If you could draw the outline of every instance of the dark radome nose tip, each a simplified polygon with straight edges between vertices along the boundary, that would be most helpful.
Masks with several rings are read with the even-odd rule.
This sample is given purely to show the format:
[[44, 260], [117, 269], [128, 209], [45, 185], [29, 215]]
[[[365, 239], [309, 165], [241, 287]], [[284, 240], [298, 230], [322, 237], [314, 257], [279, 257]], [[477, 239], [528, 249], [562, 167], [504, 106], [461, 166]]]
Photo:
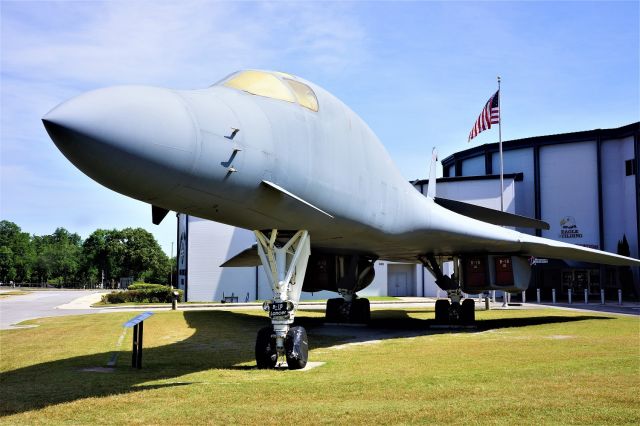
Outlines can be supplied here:
[[196, 123], [181, 97], [174, 92], [166, 89], [138, 86], [122, 86], [98, 90], [86, 93], [62, 103], [42, 117], [43, 124], [50, 137], [63, 154], [79, 169], [100, 183], [119, 192], [132, 195], [132, 189], [151, 185], [151, 181], [163, 181], [174, 175], [190, 171], [195, 160], [199, 131]]

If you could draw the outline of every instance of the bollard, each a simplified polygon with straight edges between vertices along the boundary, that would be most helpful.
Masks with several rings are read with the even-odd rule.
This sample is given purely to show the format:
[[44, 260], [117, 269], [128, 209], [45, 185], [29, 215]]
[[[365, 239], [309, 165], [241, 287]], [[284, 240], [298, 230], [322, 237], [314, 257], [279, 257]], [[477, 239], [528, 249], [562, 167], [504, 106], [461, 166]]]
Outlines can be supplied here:
[[537, 288], [536, 295], [537, 299], [537, 303], [540, 304], [541, 302], [541, 289], [539, 288]]
[[174, 291], [172, 294], [172, 310], [176, 310], [177, 308], [177, 301], [179, 294], [178, 292]]
[[488, 295], [487, 298], [486, 296], [484, 300], [485, 302], [485, 310], [490, 310], [490, 303]]
[[618, 305], [622, 305], [622, 290], [620, 289], [618, 289]]
[[605, 293], [604, 289], [602, 289], [600, 290], [601, 304], [604, 305], [605, 303]]
[[588, 304], [588, 289], [584, 289], [584, 303], [587, 304]]
[[495, 294], [496, 296], [496, 292], [497, 291], [493, 290], [491, 292], [491, 302], [495, 303], [496, 299]]
[[522, 302], [523, 304], [526, 303], [526, 292], [524, 291], [523, 290], [521, 294], [522, 296]]
[[571, 304], [572, 304], [572, 288], [569, 288], [568, 291], [568, 303]]
[[554, 287], [552, 290], [552, 303], [555, 304], [556, 304], [556, 290]]

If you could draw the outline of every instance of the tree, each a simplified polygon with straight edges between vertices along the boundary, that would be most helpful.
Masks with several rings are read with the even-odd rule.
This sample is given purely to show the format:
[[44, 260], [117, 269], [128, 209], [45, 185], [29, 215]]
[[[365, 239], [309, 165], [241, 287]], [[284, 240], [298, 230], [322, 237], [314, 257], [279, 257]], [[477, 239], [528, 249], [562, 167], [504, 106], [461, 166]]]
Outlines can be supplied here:
[[83, 269], [91, 276], [99, 280], [103, 270], [107, 280], [117, 280], [122, 277], [129, 277], [148, 282], [167, 283], [169, 279], [170, 267], [169, 260], [151, 233], [141, 228], [126, 228], [122, 230], [108, 230], [98, 229], [87, 238], [82, 246], [84, 261]]
[[21, 231], [20, 227], [14, 223], [9, 221], [4, 220], [0, 222], [0, 280], [5, 282], [11, 280], [22, 282], [29, 280], [31, 272], [34, 252], [29, 234]]
[[119, 234], [123, 247], [125, 257], [122, 262], [122, 272], [128, 276], [132, 276], [140, 280], [147, 282], [167, 283], [170, 271], [170, 261], [157, 242], [152, 234], [141, 228], [124, 228]]
[[63, 228], [57, 228], [52, 235], [38, 236], [33, 236], [33, 243], [35, 254], [35, 259], [33, 263], [33, 268], [40, 282], [46, 282], [52, 279], [59, 281], [62, 284], [79, 280], [79, 274], [81, 263], [81, 239], [79, 235], [75, 233], [71, 233]]
[[108, 243], [111, 235], [116, 230], [112, 231], [101, 229], [97, 229], [85, 240], [82, 246], [82, 268], [83, 272], [89, 280], [94, 282], [101, 281], [103, 271], [105, 274], [105, 278], [109, 279], [112, 275], [112, 269], [109, 263], [109, 256]]

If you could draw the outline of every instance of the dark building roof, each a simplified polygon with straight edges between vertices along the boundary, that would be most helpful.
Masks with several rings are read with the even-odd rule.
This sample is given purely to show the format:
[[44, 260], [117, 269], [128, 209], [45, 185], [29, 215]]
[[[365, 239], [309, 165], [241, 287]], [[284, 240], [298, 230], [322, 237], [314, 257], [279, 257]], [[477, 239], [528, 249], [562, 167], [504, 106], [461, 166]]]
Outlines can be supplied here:
[[[640, 135], [640, 122], [636, 122], [617, 128], [601, 129], [532, 137], [507, 141], [503, 141], [503, 151], [513, 150], [538, 146], [551, 145], [589, 141], [600, 139], [607, 139], [622, 138], [635, 135]], [[499, 142], [481, 145], [455, 153], [442, 160], [442, 164], [445, 169], [459, 161], [479, 156], [499, 152]]]
[[[460, 176], [437, 178], [436, 183], [456, 182], [465, 181], [470, 181], [489, 180], [500, 179], [500, 174], [496, 175], [490, 175], [468, 176]], [[504, 174], [504, 179], [512, 179], [516, 181], [523, 181], [523, 173], [512, 173], [510, 174]], [[410, 182], [414, 185], [425, 185], [429, 183], [429, 179], [420, 179]]]

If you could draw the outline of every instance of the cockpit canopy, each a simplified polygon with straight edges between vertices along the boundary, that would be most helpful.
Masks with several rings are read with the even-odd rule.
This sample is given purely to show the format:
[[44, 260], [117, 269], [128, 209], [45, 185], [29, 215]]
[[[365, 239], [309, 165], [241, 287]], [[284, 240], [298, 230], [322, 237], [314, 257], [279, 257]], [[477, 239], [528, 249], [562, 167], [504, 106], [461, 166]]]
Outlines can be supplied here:
[[276, 99], [298, 104], [312, 111], [318, 111], [318, 101], [314, 92], [308, 85], [296, 80], [294, 76], [285, 73], [249, 70], [238, 72], [216, 84], [244, 91], [252, 94], [269, 98]]

